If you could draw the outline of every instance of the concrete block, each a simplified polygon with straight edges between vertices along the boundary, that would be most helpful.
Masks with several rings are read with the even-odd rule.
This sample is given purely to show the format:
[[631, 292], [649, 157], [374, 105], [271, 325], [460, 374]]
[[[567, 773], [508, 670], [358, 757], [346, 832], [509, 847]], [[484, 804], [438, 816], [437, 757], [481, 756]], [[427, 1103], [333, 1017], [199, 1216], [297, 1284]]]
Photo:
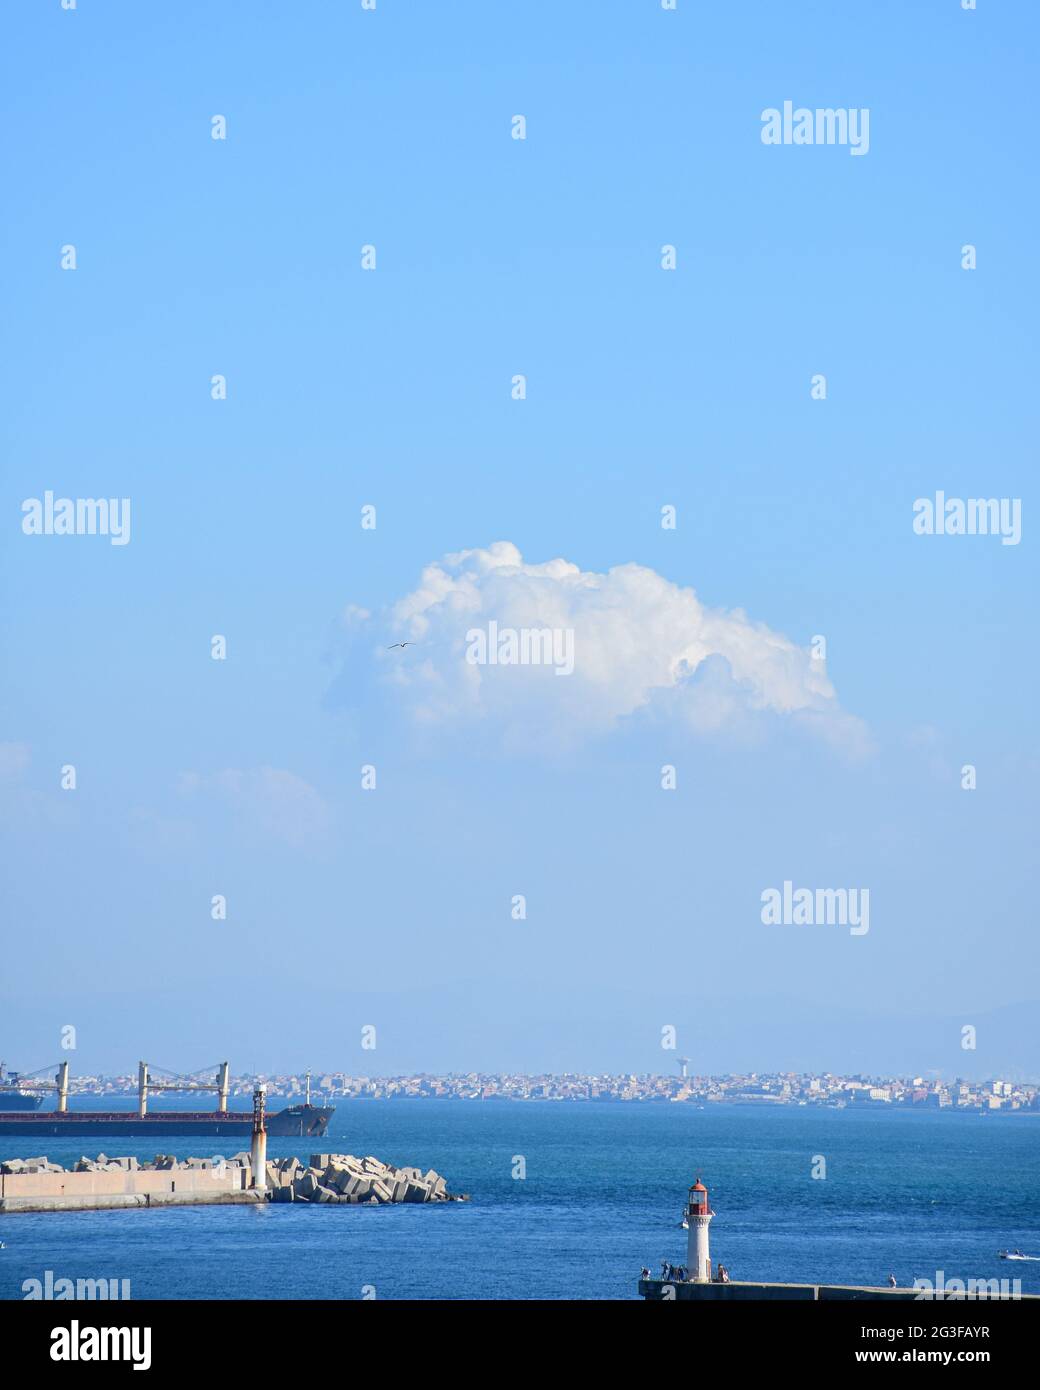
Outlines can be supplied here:
[[327, 1153], [323, 1154], [311, 1154], [309, 1162], [311, 1168], [323, 1170], [328, 1166], [331, 1158], [330, 1154]]
[[350, 1191], [350, 1185], [357, 1180], [348, 1168], [331, 1164], [326, 1171], [325, 1178], [326, 1185], [333, 1187], [337, 1192], [342, 1193]]
[[319, 1185], [316, 1175], [309, 1168], [302, 1175], [295, 1178], [292, 1185], [292, 1189], [297, 1198], [310, 1201]]
[[321, 1184], [317, 1184], [314, 1194], [310, 1200], [314, 1202], [323, 1203], [327, 1203], [341, 1195], [331, 1188]]
[[284, 1203], [293, 1201], [295, 1197], [294, 1191], [291, 1185], [281, 1185], [274, 1187], [271, 1191], [270, 1198], [272, 1202]]
[[430, 1189], [422, 1182], [408, 1181], [404, 1197], [404, 1202], [417, 1203], [428, 1201]]

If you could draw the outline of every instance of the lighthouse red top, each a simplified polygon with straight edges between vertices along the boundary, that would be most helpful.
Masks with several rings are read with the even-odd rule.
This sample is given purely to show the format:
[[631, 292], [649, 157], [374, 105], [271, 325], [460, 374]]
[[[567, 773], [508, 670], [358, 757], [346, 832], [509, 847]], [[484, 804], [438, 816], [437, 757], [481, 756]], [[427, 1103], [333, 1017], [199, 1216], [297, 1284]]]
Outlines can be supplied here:
[[707, 1189], [698, 1177], [697, 1181], [689, 1188], [689, 1207], [692, 1215], [711, 1215], [709, 1206]]

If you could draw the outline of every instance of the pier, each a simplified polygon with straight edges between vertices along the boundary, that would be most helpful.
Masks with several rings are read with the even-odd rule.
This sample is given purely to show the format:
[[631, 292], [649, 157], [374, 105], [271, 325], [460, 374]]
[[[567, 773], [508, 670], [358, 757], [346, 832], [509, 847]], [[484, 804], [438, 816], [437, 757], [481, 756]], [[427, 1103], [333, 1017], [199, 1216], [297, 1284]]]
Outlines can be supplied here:
[[661, 1275], [655, 1278], [644, 1268], [638, 1286], [639, 1295], [647, 1301], [693, 1301], [719, 1303], [755, 1301], [843, 1302], [856, 1301], [900, 1302], [1003, 1301], [1040, 1300], [1040, 1295], [1022, 1295], [1020, 1280], [944, 1278], [941, 1270], [936, 1286], [923, 1280], [908, 1288], [893, 1286], [859, 1286], [816, 1283], [807, 1284], [776, 1282], [733, 1281], [721, 1261], [714, 1271], [709, 1248], [709, 1227], [715, 1214], [710, 1205], [706, 1186], [698, 1179], [690, 1186], [683, 1219], [687, 1229], [687, 1264], [679, 1267], [663, 1261]]
[[[990, 1287], [968, 1291], [928, 1290], [913, 1288], [731, 1281], [706, 1283], [669, 1281], [658, 1279], [640, 1279], [638, 1288], [640, 1296], [649, 1301], [739, 1302], [748, 1301], [880, 1301], [885, 1302], [1040, 1301], [1040, 1295], [1014, 1294]], [[999, 1280], [977, 1280], [976, 1284], [999, 1285]]]
[[137, 1167], [137, 1160], [119, 1159], [68, 1171], [53, 1165], [26, 1164], [35, 1171], [0, 1173], [0, 1213], [60, 1211], [204, 1204], [250, 1204], [264, 1201], [264, 1196], [251, 1188], [249, 1167], [232, 1163], [222, 1165], [188, 1159], [183, 1165]]

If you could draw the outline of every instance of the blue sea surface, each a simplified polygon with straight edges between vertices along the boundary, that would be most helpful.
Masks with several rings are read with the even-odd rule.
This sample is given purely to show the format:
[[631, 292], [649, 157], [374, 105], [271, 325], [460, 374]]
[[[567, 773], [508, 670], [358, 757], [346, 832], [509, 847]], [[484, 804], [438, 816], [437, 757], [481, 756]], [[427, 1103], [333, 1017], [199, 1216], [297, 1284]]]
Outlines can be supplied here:
[[[280, 1205], [0, 1215], [0, 1299], [23, 1298], [22, 1281], [45, 1277], [129, 1279], [134, 1299], [359, 1299], [370, 1286], [378, 1299], [634, 1299], [640, 1266], [685, 1261], [686, 1235], [679, 1226], [686, 1188], [699, 1174], [708, 1185], [714, 1211], [710, 1250], [739, 1280], [884, 1284], [891, 1271], [904, 1286], [917, 1277], [1021, 1279], [1022, 1292], [1040, 1293], [1040, 1263], [1002, 1262], [996, 1251], [1009, 1247], [1040, 1255], [1040, 1116], [882, 1110], [689, 1106], [674, 1104], [398, 1100], [340, 1102], [325, 1140], [269, 1139], [269, 1157], [335, 1150], [438, 1169], [470, 1203], [376, 1207]], [[199, 1139], [132, 1140], [103, 1133], [49, 1144], [47, 1157], [66, 1164], [84, 1153], [151, 1157], [156, 1144], [182, 1158], [201, 1151]], [[0, 1158], [28, 1156], [24, 1137], [0, 1140]], [[244, 1137], [225, 1143], [226, 1156], [249, 1145]], [[826, 1178], [811, 1177], [820, 1157], [826, 1160]], [[526, 1178], [513, 1178], [519, 1156], [525, 1161]]]

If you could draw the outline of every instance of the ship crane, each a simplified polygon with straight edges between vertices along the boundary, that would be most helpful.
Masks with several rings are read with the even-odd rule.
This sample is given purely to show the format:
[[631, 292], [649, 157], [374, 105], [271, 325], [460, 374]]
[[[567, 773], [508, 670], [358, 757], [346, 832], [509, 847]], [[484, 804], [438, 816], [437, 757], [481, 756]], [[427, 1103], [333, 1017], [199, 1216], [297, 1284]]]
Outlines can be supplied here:
[[[33, 1093], [46, 1090], [53, 1090], [58, 1092], [57, 1110], [63, 1114], [67, 1109], [69, 1082], [69, 1063], [65, 1061], [48, 1065], [34, 1072], [25, 1074], [13, 1071], [9, 1073], [9, 1080], [5, 1081], [3, 1075], [4, 1062], [0, 1061], [0, 1090]], [[44, 1079], [45, 1074], [50, 1072], [51, 1066], [57, 1067], [53, 1081]]]
[[[226, 1060], [217, 1066], [214, 1082], [204, 1082], [196, 1079], [200, 1072], [189, 1076], [182, 1076], [158, 1065], [140, 1061], [138, 1079], [138, 1113], [141, 1118], [147, 1116], [148, 1092], [180, 1091], [193, 1092], [217, 1091], [218, 1095], [217, 1114], [226, 1114], [229, 1089], [229, 1064]], [[174, 1078], [170, 1081], [150, 1079], [152, 1069]], [[210, 1070], [203, 1067], [199, 1072]]]

